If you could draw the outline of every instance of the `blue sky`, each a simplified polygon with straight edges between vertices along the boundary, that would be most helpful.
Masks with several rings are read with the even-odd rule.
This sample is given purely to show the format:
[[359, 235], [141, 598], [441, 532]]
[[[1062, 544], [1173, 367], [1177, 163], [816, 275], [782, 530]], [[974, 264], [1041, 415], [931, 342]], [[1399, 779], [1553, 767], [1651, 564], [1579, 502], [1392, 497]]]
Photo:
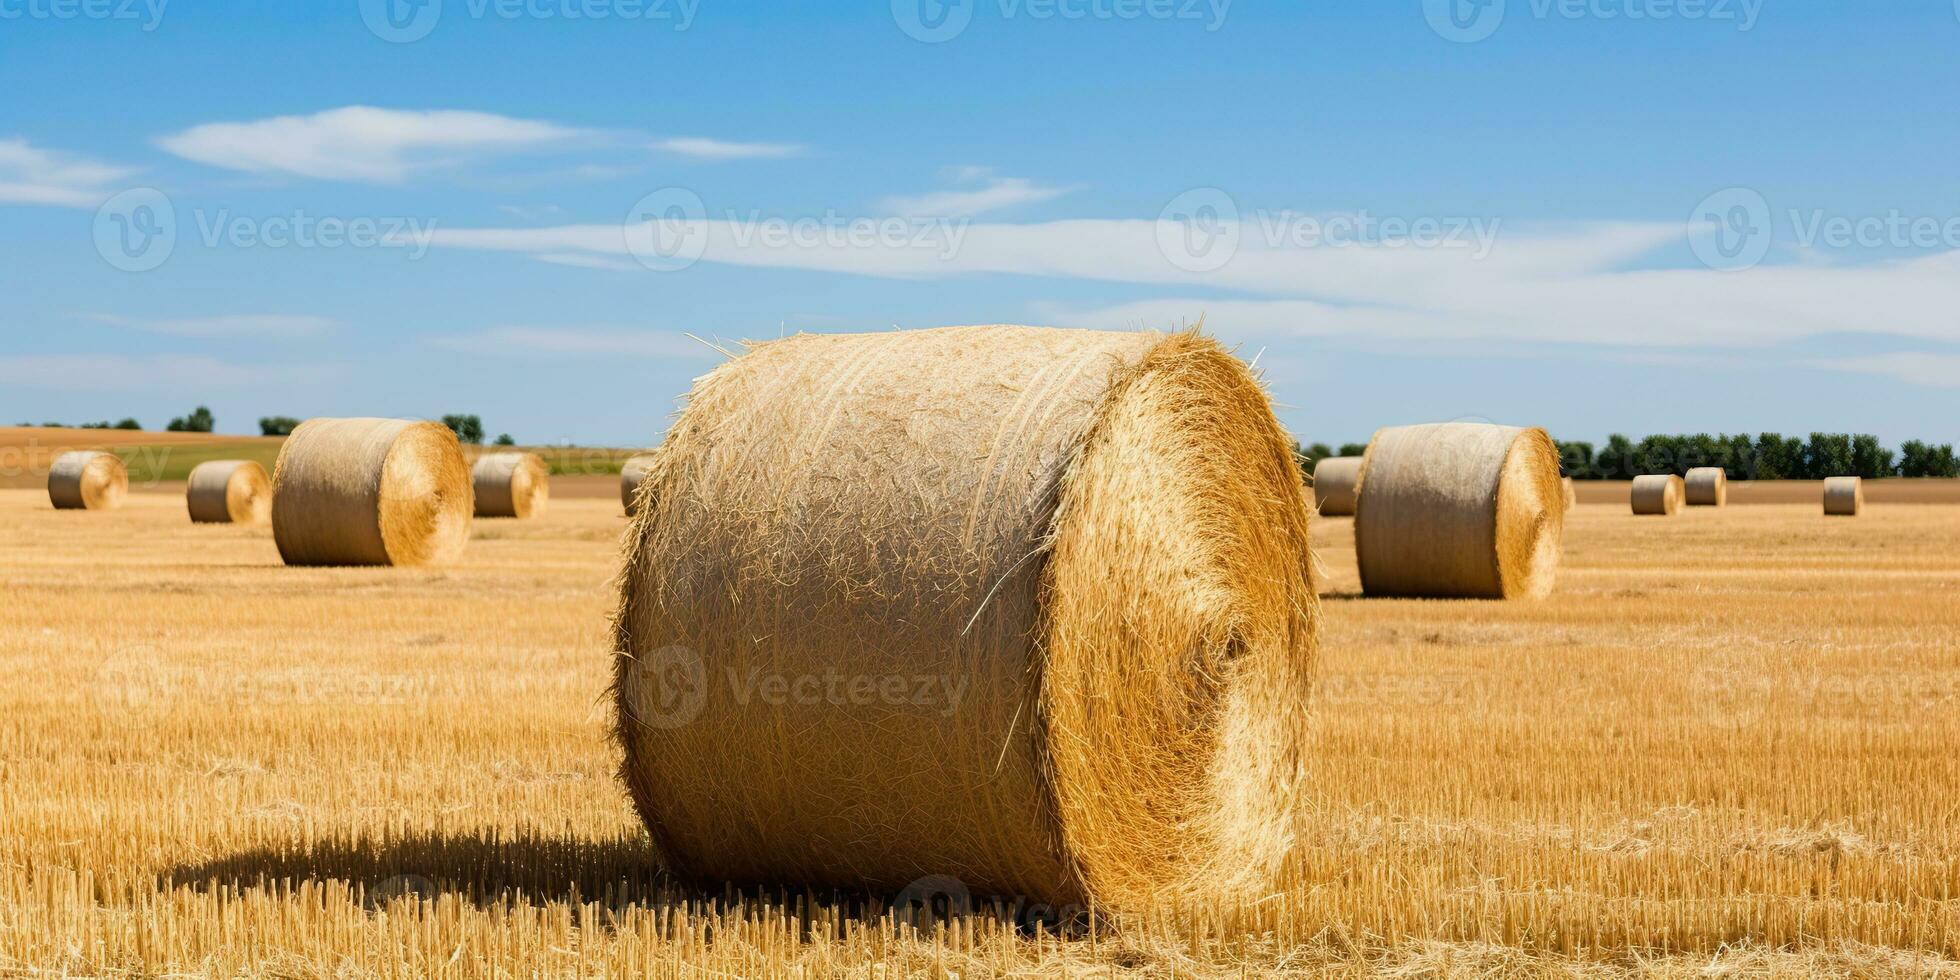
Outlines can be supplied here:
[[779, 4], [694, 0], [452, 0], [384, 8], [381, 1], [219, 5], [185, 0], [0, 0], [0, 422], [137, 417], [151, 428], [204, 402], [226, 431], [251, 432], [259, 415], [474, 413], [525, 442], [653, 443], [691, 380], [734, 341], [788, 332], [1008, 322], [1110, 327], [1206, 326], [1261, 365], [1289, 426], [1305, 441], [1359, 441], [1379, 425], [1469, 417], [1546, 426], [1563, 439], [1658, 431], [1831, 429], [1960, 442], [1960, 186], [1953, 180], [1960, 87], [1960, 12], [1952, 0], [1874, 4], [1749, 0], [1446, 0], [1259, 3], [1252, 0], [928, 0]]

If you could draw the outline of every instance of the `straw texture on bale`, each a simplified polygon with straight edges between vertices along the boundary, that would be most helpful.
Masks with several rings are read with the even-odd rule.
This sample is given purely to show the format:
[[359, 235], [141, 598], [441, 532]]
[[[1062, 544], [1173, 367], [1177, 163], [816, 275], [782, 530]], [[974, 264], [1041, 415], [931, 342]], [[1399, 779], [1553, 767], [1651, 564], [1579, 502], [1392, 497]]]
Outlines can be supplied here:
[[1684, 502], [1689, 506], [1706, 506], [1719, 507], [1727, 505], [1727, 479], [1725, 469], [1721, 467], [1696, 467], [1688, 470], [1684, 482]]
[[1674, 515], [1682, 505], [1684, 494], [1684, 480], [1679, 476], [1668, 474], [1649, 474], [1634, 477], [1630, 495], [1632, 512], [1637, 515]]
[[1575, 481], [1570, 477], [1562, 477], [1561, 480], [1564, 503], [1568, 510], [1578, 504]]
[[1313, 473], [1313, 489], [1318, 513], [1325, 516], [1350, 516], [1354, 514], [1362, 472], [1363, 457], [1330, 457], [1319, 460], [1315, 465]]
[[78, 509], [97, 510], [112, 509], [120, 507], [127, 492], [128, 480], [126, 467], [119, 458], [110, 453], [84, 450], [64, 452], [54, 460], [50, 468], [48, 485], [51, 502], [56, 509]]
[[474, 464], [471, 472], [476, 516], [494, 518], [526, 518], [543, 514], [549, 501], [549, 471], [542, 458], [533, 453], [504, 452], [482, 455]]
[[636, 514], [636, 495], [653, 460], [653, 455], [644, 453], [629, 457], [621, 467], [621, 498], [623, 507], [628, 517]]
[[1288, 438], [1274, 420], [1266, 394], [1243, 364], [1199, 333], [1128, 333], [997, 326], [847, 335], [800, 335], [759, 345], [701, 379], [654, 461], [624, 549], [615, 685], [624, 779], [668, 866], [692, 878], [895, 890], [927, 876], [948, 875], [973, 892], [1138, 911], [1172, 899], [1264, 896], [1293, 840], [1306, 789], [1306, 715], [1319, 623], [1308, 538], [1309, 498]]
[[311, 419], [295, 429], [283, 445], [274, 473], [273, 531], [280, 554], [289, 565], [420, 565], [445, 563], [459, 557], [468, 540], [473, 508], [469, 469], [453, 432], [439, 423], [377, 418]]
[[1827, 478], [1823, 485], [1823, 499], [1824, 513], [1829, 516], [1857, 516], [1862, 512], [1864, 501], [1861, 478], [1853, 476]]
[[190, 519], [195, 523], [220, 523], [261, 524], [270, 519], [272, 501], [271, 482], [262, 464], [247, 460], [204, 461], [189, 473], [186, 496]]
[[1375, 595], [1492, 598], [1539, 598], [1551, 592], [1561, 555], [1564, 505], [1556, 448], [1545, 430], [1474, 423], [1444, 423], [1385, 428], [1375, 434], [1364, 459], [1365, 489], [1356, 505], [1355, 544], [1363, 591]]

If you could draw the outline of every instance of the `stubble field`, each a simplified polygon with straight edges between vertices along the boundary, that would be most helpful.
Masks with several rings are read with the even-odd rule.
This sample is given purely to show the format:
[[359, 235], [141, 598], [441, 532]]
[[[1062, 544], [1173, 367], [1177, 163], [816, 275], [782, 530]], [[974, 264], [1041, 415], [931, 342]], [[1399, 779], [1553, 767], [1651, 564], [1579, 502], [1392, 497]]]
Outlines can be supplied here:
[[1185, 911], [1060, 939], [984, 917], [910, 931], [858, 896], [694, 892], [666, 882], [611, 771], [608, 620], [622, 519], [616, 499], [559, 499], [540, 521], [480, 521], [464, 562], [443, 570], [284, 569], [266, 530], [189, 525], [180, 494], [135, 494], [121, 512], [54, 512], [38, 490], [0, 490], [0, 495], [0, 973], [758, 976], [1146, 972], [1187, 975], [1282, 972], [1960, 974], [1960, 505], [1875, 503], [1857, 520], [1824, 520], [1814, 504], [1768, 504], [1636, 519], [1620, 504], [1583, 504], [1570, 516], [1560, 589], [1544, 603], [1410, 602], [1359, 598], [1349, 520], [1316, 521], [1326, 623], [1316, 712], [1316, 801], [1288, 887], [1255, 907]]

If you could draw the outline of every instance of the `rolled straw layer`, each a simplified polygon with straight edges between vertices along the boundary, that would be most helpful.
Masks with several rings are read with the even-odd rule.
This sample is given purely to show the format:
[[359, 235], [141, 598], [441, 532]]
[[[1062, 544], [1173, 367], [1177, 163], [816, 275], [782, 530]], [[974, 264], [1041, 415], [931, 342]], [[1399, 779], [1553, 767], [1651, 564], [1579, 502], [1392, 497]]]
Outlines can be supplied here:
[[1363, 457], [1330, 457], [1319, 460], [1315, 465], [1313, 473], [1313, 486], [1317, 512], [1324, 516], [1349, 516], [1354, 515], [1362, 471]]
[[1318, 628], [1304, 480], [1262, 389], [1243, 364], [1205, 337], [1001, 326], [788, 338], [759, 345], [700, 380], [649, 470], [624, 552], [616, 680], [624, 778], [667, 863], [692, 878], [895, 889], [931, 875], [951, 876], [973, 892], [1138, 911], [1178, 898], [1250, 898], [1266, 894], [1292, 841], [1305, 789], [1306, 710]]
[[621, 495], [622, 505], [628, 517], [636, 514], [636, 496], [639, 488], [653, 459], [653, 454], [637, 454], [627, 459], [621, 468]]
[[1681, 477], [1670, 474], [1649, 474], [1636, 476], [1632, 484], [1630, 495], [1632, 511], [1635, 515], [1649, 515], [1664, 516], [1676, 514], [1682, 505], [1684, 493], [1684, 482]]
[[48, 485], [51, 502], [56, 509], [106, 510], [120, 507], [127, 492], [128, 482], [126, 467], [118, 457], [106, 452], [80, 450], [63, 453], [54, 460], [50, 468]]
[[1475, 423], [1444, 423], [1387, 428], [1377, 432], [1368, 449], [1355, 525], [1356, 552], [1364, 592], [1376, 595], [1496, 598], [1540, 598], [1553, 588], [1561, 552], [1565, 503], [1556, 448], [1544, 430]]
[[438, 423], [370, 418], [308, 420], [292, 432], [282, 448], [274, 473], [273, 531], [281, 556], [289, 565], [440, 565], [458, 558], [468, 542], [473, 506], [469, 469], [453, 432]]
[[261, 463], [247, 460], [223, 460], [201, 463], [189, 473], [186, 496], [190, 519], [195, 523], [221, 523], [262, 524], [270, 519], [272, 500], [271, 482]]
[[542, 458], [533, 453], [503, 452], [483, 455], [473, 465], [471, 473], [476, 516], [490, 518], [529, 518], [543, 513], [549, 501], [549, 470]]

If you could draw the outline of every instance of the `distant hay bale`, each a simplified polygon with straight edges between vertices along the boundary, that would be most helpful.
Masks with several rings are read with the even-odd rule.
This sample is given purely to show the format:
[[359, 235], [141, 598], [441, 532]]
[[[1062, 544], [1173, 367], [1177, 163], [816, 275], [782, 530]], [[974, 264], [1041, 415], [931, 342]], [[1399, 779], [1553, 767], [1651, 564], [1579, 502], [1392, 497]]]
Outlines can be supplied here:
[[1561, 477], [1563, 501], [1568, 510], [1576, 506], [1578, 502], [1575, 483], [1572, 477]]
[[1373, 595], [1497, 598], [1535, 598], [1548, 594], [1554, 585], [1561, 552], [1564, 510], [1556, 447], [1544, 430], [1475, 423], [1445, 423], [1385, 428], [1376, 433], [1366, 455], [1364, 482], [1355, 517], [1355, 541], [1363, 591]]
[[303, 423], [286, 439], [275, 468], [272, 518], [275, 542], [288, 565], [438, 565], [458, 558], [468, 541], [473, 507], [469, 469], [453, 431], [437, 423], [375, 418], [316, 419]]
[[1313, 473], [1313, 486], [1317, 512], [1325, 516], [1350, 516], [1354, 514], [1362, 470], [1363, 457], [1330, 457], [1319, 460], [1315, 465]]
[[632, 456], [621, 467], [621, 499], [626, 514], [630, 517], [636, 513], [636, 495], [654, 458], [653, 454], [645, 453]]
[[106, 510], [120, 507], [127, 493], [128, 479], [125, 465], [118, 457], [106, 452], [81, 450], [64, 452], [54, 460], [50, 468], [48, 485], [51, 502], [56, 509]]
[[974, 893], [1138, 911], [1175, 899], [1243, 899], [1269, 895], [1306, 799], [1307, 705], [1319, 623], [1308, 537], [1310, 503], [1299, 466], [1259, 383], [1241, 362], [1201, 335], [967, 326], [857, 335], [800, 335], [760, 344], [702, 378], [649, 469], [624, 551], [615, 682], [623, 777], [666, 863], [686, 878], [894, 890], [930, 875], [949, 876]]
[[1823, 483], [1823, 499], [1824, 513], [1829, 516], [1858, 516], [1862, 511], [1864, 500], [1861, 477], [1853, 476], [1828, 477]]
[[533, 453], [515, 452], [485, 454], [477, 460], [471, 471], [476, 516], [490, 518], [528, 518], [543, 514], [549, 501], [549, 470], [541, 457]]
[[186, 496], [190, 519], [195, 523], [220, 523], [261, 524], [270, 519], [272, 501], [271, 482], [261, 463], [247, 460], [227, 460], [202, 462], [189, 473]]
[[1689, 506], [1706, 506], [1719, 507], [1727, 505], [1727, 479], [1725, 469], [1721, 467], [1696, 467], [1688, 470], [1684, 482], [1684, 503]]
[[1635, 477], [1631, 490], [1631, 502], [1632, 512], [1637, 515], [1675, 515], [1682, 505], [1684, 493], [1684, 482], [1682, 478], [1671, 474], [1649, 474]]

